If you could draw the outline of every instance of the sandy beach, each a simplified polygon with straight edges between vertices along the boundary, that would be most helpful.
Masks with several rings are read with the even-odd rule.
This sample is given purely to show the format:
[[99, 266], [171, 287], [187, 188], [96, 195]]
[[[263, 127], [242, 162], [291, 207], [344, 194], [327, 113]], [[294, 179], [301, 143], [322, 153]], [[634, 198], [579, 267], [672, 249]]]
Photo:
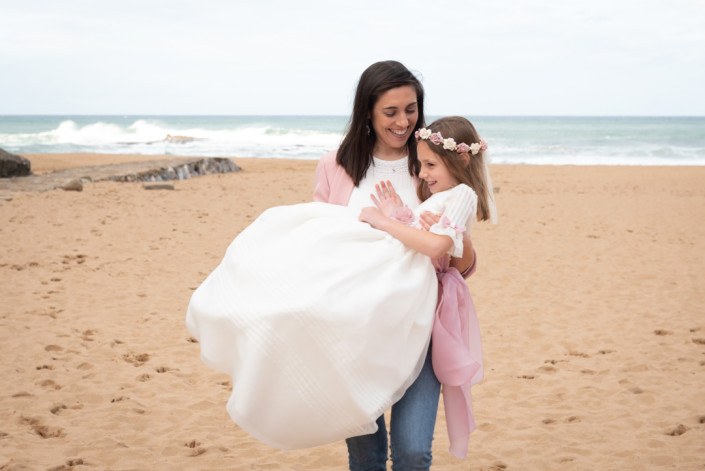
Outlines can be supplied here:
[[[492, 167], [500, 225], [476, 224], [473, 237], [479, 258], [478, 272], [467, 280], [480, 317], [486, 365], [486, 380], [472, 391], [478, 428], [472, 435], [468, 460], [451, 457], [441, 404], [434, 442], [434, 470], [704, 470], [705, 466], [705, 281], [705, 167], [496, 166]], [[146, 191], [140, 183], [95, 182], [86, 184], [83, 191], [12, 192], [11, 198], [0, 199], [0, 376], [0, 470], [188, 470], [346, 470], [347, 452], [343, 442], [311, 449], [282, 451], [267, 447], [238, 429], [224, 410], [230, 387], [229, 377], [208, 369], [199, 359], [199, 346], [184, 327], [185, 310], [192, 292], [220, 260], [232, 239], [267, 207], [311, 201], [315, 161], [234, 158], [242, 171], [174, 182], [174, 191]], [[37, 174], [79, 165], [145, 160], [147, 156], [81, 155], [28, 155]]]

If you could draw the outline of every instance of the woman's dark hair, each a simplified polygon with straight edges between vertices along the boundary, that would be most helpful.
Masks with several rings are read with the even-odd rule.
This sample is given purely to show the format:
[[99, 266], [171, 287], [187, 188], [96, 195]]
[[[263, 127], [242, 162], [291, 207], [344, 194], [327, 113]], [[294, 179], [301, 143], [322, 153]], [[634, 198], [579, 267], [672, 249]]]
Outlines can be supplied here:
[[369, 121], [369, 117], [380, 96], [389, 90], [403, 86], [411, 86], [416, 90], [418, 117], [417, 122], [409, 137], [407, 144], [409, 155], [409, 173], [417, 176], [419, 169], [414, 134], [417, 129], [424, 126], [424, 115], [423, 111], [424, 97], [423, 87], [419, 80], [400, 62], [390, 60], [377, 62], [369, 66], [362, 74], [358, 83], [354, 101], [353, 112], [350, 118], [345, 135], [337, 152], [337, 163], [342, 166], [357, 186], [365, 175], [372, 161], [373, 152], [377, 137]]

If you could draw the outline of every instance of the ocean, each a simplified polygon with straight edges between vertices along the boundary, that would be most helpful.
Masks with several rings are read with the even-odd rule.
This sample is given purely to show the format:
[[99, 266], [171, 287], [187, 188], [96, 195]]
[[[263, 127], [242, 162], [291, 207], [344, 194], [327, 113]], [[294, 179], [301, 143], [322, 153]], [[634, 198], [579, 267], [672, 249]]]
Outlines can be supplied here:
[[[348, 116], [47, 116], [18, 115], [0, 117], [0, 148], [15, 153], [117, 153], [165, 155], [315, 159], [337, 147], [346, 128]], [[705, 165], [705, 117], [530, 117], [468, 116], [488, 144], [491, 162], [501, 164], [642, 165]], [[431, 116], [426, 119], [430, 123], [435, 117]]]

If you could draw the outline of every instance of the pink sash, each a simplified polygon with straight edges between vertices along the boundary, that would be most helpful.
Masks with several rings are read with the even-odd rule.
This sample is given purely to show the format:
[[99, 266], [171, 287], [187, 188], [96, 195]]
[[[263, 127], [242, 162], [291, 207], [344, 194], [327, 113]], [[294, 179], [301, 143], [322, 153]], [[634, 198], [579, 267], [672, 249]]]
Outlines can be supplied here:
[[450, 441], [450, 453], [463, 459], [467, 455], [469, 436], [476, 426], [473, 416], [470, 392], [471, 386], [481, 381], [483, 374], [479, 324], [469, 291], [461, 274], [454, 268], [448, 268], [437, 272], [439, 283], [439, 297], [432, 334], [432, 361], [435, 374], [443, 386], [443, 396], [448, 433]]

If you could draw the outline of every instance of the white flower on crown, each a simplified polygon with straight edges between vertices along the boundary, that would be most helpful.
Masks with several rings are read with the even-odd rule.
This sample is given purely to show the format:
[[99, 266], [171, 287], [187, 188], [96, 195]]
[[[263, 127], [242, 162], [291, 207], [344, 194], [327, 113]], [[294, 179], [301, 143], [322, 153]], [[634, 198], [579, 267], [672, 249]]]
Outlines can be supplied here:
[[429, 138], [432, 133], [433, 132], [429, 129], [425, 128], [421, 128], [420, 130], [419, 128], [419, 137], [424, 140]]
[[454, 139], [452, 138], [447, 138], [443, 140], [443, 148], [449, 150], [454, 151], [456, 148], [456, 143]]
[[481, 144], [479, 143], [471, 143], [469, 147], [472, 154], [473, 155], [477, 155], [481, 148]]

